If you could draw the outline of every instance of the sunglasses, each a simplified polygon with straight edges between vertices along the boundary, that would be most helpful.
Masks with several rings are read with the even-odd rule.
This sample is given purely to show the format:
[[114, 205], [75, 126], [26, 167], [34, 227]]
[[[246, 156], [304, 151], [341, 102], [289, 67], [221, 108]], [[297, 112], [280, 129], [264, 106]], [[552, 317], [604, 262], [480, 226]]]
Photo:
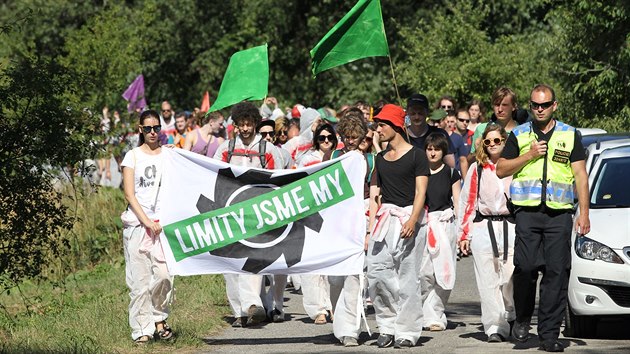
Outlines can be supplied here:
[[287, 130], [283, 130], [279, 132], [278, 135], [281, 136], [288, 136], [288, 132]]
[[550, 101], [542, 103], [538, 103], [533, 101], [530, 101], [530, 106], [533, 110], [537, 110], [541, 108], [544, 110], [547, 109], [553, 105], [554, 101]]
[[143, 133], [147, 134], [151, 133], [152, 129], [155, 133], [159, 133], [161, 130], [161, 125], [156, 125], [154, 126], [142, 126], [142, 129]]
[[458, 121], [464, 123], [469, 123], [470, 121], [470, 119], [457, 118]]
[[364, 140], [365, 142], [369, 143], [373, 142], [373, 138], [371, 137], [365, 137]]
[[272, 132], [260, 132], [260, 135], [263, 137], [261, 138], [266, 138], [268, 136], [272, 138], [275, 136], [275, 132], [271, 131]]
[[317, 138], [320, 143], [325, 141], [334, 142], [336, 139], [331, 135], [319, 135]]
[[453, 106], [449, 105], [441, 105], [440, 107], [445, 110], [449, 110], [453, 108]]
[[170, 110], [161, 110], [161, 112], [170, 112]]
[[493, 142], [494, 145], [498, 145], [504, 142], [506, 140], [502, 138], [498, 138], [490, 139], [488, 138], [483, 140], [483, 144], [486, 146], [490, 146]]

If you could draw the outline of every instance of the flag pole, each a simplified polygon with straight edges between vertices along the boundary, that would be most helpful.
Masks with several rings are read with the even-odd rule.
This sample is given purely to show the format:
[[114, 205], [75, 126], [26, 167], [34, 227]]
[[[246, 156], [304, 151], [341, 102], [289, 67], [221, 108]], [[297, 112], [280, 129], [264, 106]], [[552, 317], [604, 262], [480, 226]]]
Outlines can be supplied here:
[[399, 92], [397, 85], [394, 69], [393, 63], [391, 57], [391, 55], [388, 55], [393, 82], [397, 98], [401, 107], [403, 107], [403, 103], [401, 98]]
[[[394, 86], [396, 93], [397, 98], [400, 106], [404, 108], [404, 105], [399, 93], [396, 81], [393, 64], [391, 57], [391, 55], [388, 55], [392, 76]], [[407, 129], [406, 125], [404, 130], [407, 137], [407, 140], [409, 143], [410, 139]]]

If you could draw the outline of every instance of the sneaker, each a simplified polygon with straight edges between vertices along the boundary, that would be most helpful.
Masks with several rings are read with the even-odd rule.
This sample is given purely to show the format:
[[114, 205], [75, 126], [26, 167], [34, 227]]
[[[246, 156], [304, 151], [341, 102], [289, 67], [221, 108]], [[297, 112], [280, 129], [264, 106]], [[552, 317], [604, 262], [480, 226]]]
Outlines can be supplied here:
[[266, 319], [266, 313], [263, 307], [261, 306], [251, 305], [248, 310], [248, 313], [246, 325], [248, 326], [255, 325], [260, 323]]
[[394, 337], [393, 335], [385, 334], [380, 334], [377, 340], [377, 344], [379, 348], [384, 348], [392, 346], [394, 342]]
[[276, 323], [280, 323], [285, 321], [285, 316], [284, 312], [281, 311], [276, 308], [274, 308], [274, 310], [269, 313], [269, 316], [268, 316], [271, 321], [272, 322]]
[[404, 339], [397, 339], [394, 344], [394, 348], [399, 349], [405, 348], [409, 348], [414, 346], [412, 342], [410, 340]]
[[341, 342], [342, 343], [344, 347], [354, 347], [359, 345], [357, 339], [353, 337], [347, 336], [343, 336]]
[[504, 341], [504, 339], [501, 335], [497, 333], [494, 333], [490, 335], [489, 334], [487, 342], [490, 343], [500, 343]]

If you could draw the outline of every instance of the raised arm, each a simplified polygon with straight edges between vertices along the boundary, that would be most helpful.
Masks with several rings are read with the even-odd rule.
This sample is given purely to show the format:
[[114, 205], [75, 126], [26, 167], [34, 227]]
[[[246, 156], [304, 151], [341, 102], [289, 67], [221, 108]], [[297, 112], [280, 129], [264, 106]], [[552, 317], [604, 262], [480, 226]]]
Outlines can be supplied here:
[[504, 178], [513, 175], [524, 167], [529, 162], [545, 156], [547, 152], [547, 141], [535, 141], [531, 143], [529, 151], [513, 159], [500, 158], [497, 163], [496, 175], [500, 178]]

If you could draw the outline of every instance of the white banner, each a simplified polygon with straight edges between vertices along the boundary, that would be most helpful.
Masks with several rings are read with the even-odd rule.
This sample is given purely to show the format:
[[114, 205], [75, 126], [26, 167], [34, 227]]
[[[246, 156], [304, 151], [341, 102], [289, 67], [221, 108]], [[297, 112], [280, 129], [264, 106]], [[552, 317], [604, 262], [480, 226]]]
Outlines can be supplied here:
[[366, 226], [363, 191], [366, 162], [360, 153], [347, 153], [340, 158], [305, 168], [293, 170], [266, 170], [234, 166], [180, 149], [163, 149], [164, 161], [161, 186], [159, 192], [159, 219], [163, 229], [161, 241], [170, 273], [176, 275], [239, 273], [274, 274], [314, 274], [337, 275], [358, 274], [362, 272], [364, 260], [363, 248]]

